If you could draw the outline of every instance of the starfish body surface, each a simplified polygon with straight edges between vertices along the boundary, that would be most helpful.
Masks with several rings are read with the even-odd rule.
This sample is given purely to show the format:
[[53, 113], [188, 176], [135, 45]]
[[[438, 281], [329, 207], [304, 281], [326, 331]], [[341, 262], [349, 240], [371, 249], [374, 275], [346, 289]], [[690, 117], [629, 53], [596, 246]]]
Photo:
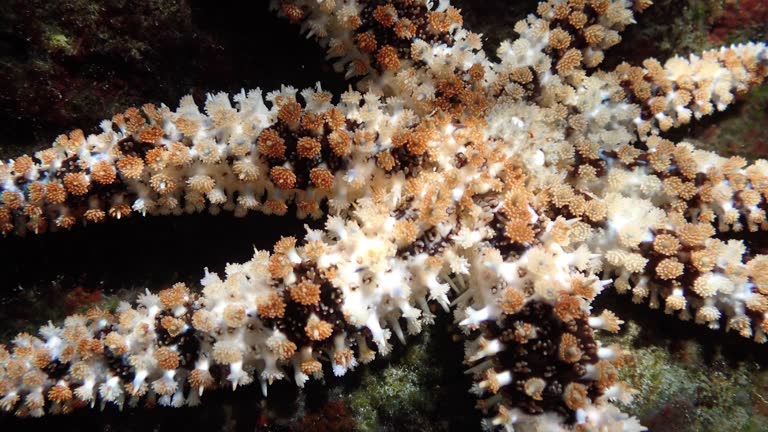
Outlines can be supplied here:
[[728, 158], [662, 138], [666, 131], [725, 108], [768, 75], [768, 48], [762, 42], [737, 45], [660, 63], [650, 58], [640, 66], [622, 64], [611, 71], [598, 70], [607, 50], [621, 41], [620, 32], [652, 2], [645, 0], [548, 0], [515, 26], [518, 39], [500, 44], [495, 62], [484, 55], [480, 36], [464, 29], [461, 14], [446, 1], [291, 0], [274, 3], [274, 8], [325, 47], [337, 70], [358, 82], [337, 101], [321, 87], [209, 95], [202, 109], [188, 96], [176, 108], [146, 104], [101, 123], [101, 133], [87, 136], [80, 129], [58, 137], [51, 148], [0, 164], [0, 230], [6, 235], [32, 235], [136, 215], [234, 212], [238, 217], [253, 212], [326, 220], [323, 229], [307, 229], [304, 238], [284, 237], [269, 251], [257, 250], [249, 262], [228, 265], [223, 275], [206, 271], [198, 294], [182, 283], [120, 305], [114, 313], [96, 309], [41, 328], [38, 336], [19, 334], [10, 347], [0, 346], [0, 409], [24, 416], [66, 412], [83, 405], [134, 405], [147, 399], [169, 406], [197, 405], [206, 389], [260, 383], [265, 393], [274, 380], [288, 379], [300, 386], [329, 372], [340, 375], [391, 351], [393, 338], [403, 341], [434, 321], [433, 306], [450, 312], [464, 331], [466, 361], [488, 430], [646, 430], [611, 402], [630, 402], [634, 391], [618, 379], [617, 371], [630, 354], [618, 346], [602, 346], [596, 333], [618, 331], [622, 321], [608, 309], [593, 315], [591, 301], [609, 285], [636, 300], [714, 328], [721, 325], [764, 343], [768, 329], [768, 256], [754, 254], [730, 232], [767, 230], [768, 162]]

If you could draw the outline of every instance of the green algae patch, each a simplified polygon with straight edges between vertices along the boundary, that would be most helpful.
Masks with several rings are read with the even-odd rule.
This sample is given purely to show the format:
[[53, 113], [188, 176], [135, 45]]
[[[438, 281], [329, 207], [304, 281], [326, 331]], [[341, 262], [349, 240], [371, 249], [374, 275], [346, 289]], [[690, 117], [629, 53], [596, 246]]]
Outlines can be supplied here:
[[369, 431], [380, 430], [383, 424], [391, 425], [404, 420], [410, 421], [409, 427], [424, 430], [434, 430], [425, 416], [434, 410], [436, 405], [435, 392], [430, 390], [439, 378], [441, 372], [433, 367], [435, 357], [428, 355], [431, 336], [431, 328], [423, 336], [420, 344], [409, 347], [402, 359], [383, 370], [366, 369], [363, 374], [360, 386], [350, 395], [349, 405], [361, 431]]
[[623, 335], [604, 339], [604, 344], [617, 343], [632, 351], [633, 360], [620, 369], [620, 377], [637, 391], [633, 402], [624, 409], [637, 416], [643, 425], [656, 432], [675, 431], [749, 431], [768, 430], [768, 405], [763, 397], [768, 386], [768, 373], [761, 371], [759, 365], [749, 357], [739, 360], [729, 359], [716, 348], [714, 352], [709, 352], [696, 340], [674, 341], [668, 346], [664, 343], [641, 346], [637, 343], [641, 330], [639, 325], [630, 320], [627, 331]]

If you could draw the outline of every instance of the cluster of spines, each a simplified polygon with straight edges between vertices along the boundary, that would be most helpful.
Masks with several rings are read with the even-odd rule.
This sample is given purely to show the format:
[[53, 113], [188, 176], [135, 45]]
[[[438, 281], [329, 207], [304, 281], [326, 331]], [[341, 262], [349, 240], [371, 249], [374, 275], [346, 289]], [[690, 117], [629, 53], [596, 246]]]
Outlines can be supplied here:
[[755, 232], [767, 229], [766, 163], [762, 160], [748, 166], [742, 157], [722, 158], [705, 151], [694, 150], [689, 143], [676, 144], [654, 135], [646, 140], [647, 151], [626, 144], [613, 151], [599, 151], [598, 145], [582, 140], [575, 148], [576, 163], [570, 170], [571, 184], [557, 185], [544, 194], [565, 217], [580, 217], [579, 225], [586, 223], [601, 230], [591, 248], [605, 256], [604, 270], [614, 275], [616, 288], [621, 292], [631, 291], [635, 302], [648, 301], [653, 308], [663, 307], [667, 313], [679, 313], [680, 317], [718, 328], [724, 315], [729, 329], [735, 329], [743, 336], [765, 341], [765, 290], [763, 278], [765, 256], [750, 251], [742, 241], [731, 239], [731, 232]]
[[537, 14], [545, 21], [546, 28], [538, 31], [548, 30], [547, 43], [552, 55], [554, 71], [564, 79], [577, 83], [584, 77], [584, 70], [594, 68], [601, 64], [605, 56], [603, 52], [621, 42], [620, 32], [627, 26], [634, 22], [633, 11], [640, 13], [653, 3], [647, 0], [633, 2], [604, 0], [571, 0], [565, 1], [549, 0], [538, 5]]
[[351, 152], [366, 135], [356, 135], [356, 124], [347, 118], [346, 113], [330, 104], [330, 94], [309, 89], [301, 93], [306, 98], [303, 107], [296, 99], [295, 91], [288, 89], [267, 97], [273, 101], [272, 109], [266, 109], [259, 91], [237, 96], [238, 108], [233, 108], [225, 95], [211, 95], [206, 103], [207, 115], [201, 114], [190, 98], [184, 98], [175, 114], [164, 106], [145, 105], [141, 110], [132, 108], [102, 123], [103, 133], [86, 137], [80, 129], [58, 137], [51, 148], [1, 164], [0, 229], [6, 234], [71, 228], [79, 221], [95, 223], [127, 217], [135, 212], [157, 214], [208, 211], [215, 214], [223, 208], [241, 215], [253, 210], [284, 215], [292, 201], [297, 207], [299, 217], [320, 217], [320, 203], [333, 191], [337, 173], [345, 169]]
[[[484, 423], [489, 429], [516, 430], [527, 427], [554, 428], [563, 426], [594, 427], [603, 419], [611, 418], [611, 424], [623, 425], [629, 430], [642, 430], [635, 420], [625, 417], [599, 414], [614, 411], [609, 401], [618, 400], [626, 403], [631, 400], [632, 390], [617, 379], [617, 369], [626, 359], [627, 353], [616, 347], [601, 347], [595, 336], [596, 329], [616, 333], [623, 322], [611, 311], [605, 310], [598, 316], [590, 316], [590, 304], [607, 283], [597, 279], [590, 269], [590, 252], [582, 246], [586, 238], [573, 228], [574, 220], [567, 221], [553, 202], [534, 202], [529, 195], [513, 200], [524, 208], [533, 208], [539, 215], [526, 229], [523, 222], [517, 222], [511, 237], [510, 228], [497, 224], [487, 242], [472, 259], [467, 276], [456, 275], [456, 285], [464, 287], [455, 301], [457, 305], [456, 318], [467, 331], [466, 362], [475, 381], [473, 391], [482, 398], [478, 405], [489, 416]], [[496, 207], [507, 207], [514, 194], [507, 193], [505, 203]], [[523, 240], [516, 233], [530, 231]], [[504, 209], [504, 218], [515, 214]]]
[[480, 337], [467, 343], [467, 361], [471, 367], [467, 371], [476, 379], [472, 390], [482, 397], [478, 407], [490, 416], [486, 421], [489, 426], [513, 428], [516, 423], [526, 423], [525, 417], [556, 413], [564, 418], [566, 424], [575, 424], [584, 417], [577, 412], [597, 403], [602, 398], [622, 396], [625, 402], [632, 396], [630, 390], [618, 380], [617, 366], [624, 362], [626, 354], [617, 347], [603, 348], [595, 341], [591, 324], [616, 331], [621, 321], [608, 311], [601, 317], [590, 318], [581, 309], [577, 298], [565, 294], [555, 305], [535, 300], [525, 301], [525, 295], [513, 288], [507, 288], [502, 298], [505, 311], [502, 319], [496, 322], [485, 322], [480, 325]]
[[[338, 268], [334, 265], [319, 268], [316, 260], [323, 259], [330, 246], [316, 239], [298, 247], [294, 238], [284, 238], [275, 245], [274, 254], [259, 250], [251, 261], [240, 265], [229, 265], [225, 280], [207, 272], [202, 295], [194, 294], [181, 282], [156, 294], [147, 293], [139, 297], [136, 308], [123, 303], [114, 314], [97, 309], [67, 318], [62, 328], [49, 325], [41, 329], [41, 338], [25, 334], [18, 335], [9, 349], [0, 345], [0, 409], [22, 416], [40, 416], [46, 413], [65, 413], [80, 406], [113, 403], [119, 406], [157, 403], [171, 406], [196, 405], [204, 390], [224, 386], [238, 387], [259, 380], [266, 394], [266, 385], [285, 377], [285, 369], [294, 369], [293, 380], [301, 387], [309, 377], [320, 378], [323, 374], [322, 359], [329, 359], [334, 374], [341, 376], [361, 363], [368, 363], [379, 353], [388, 353], [390, 332], [379, 325], [375, 305], [371, 306], [372, 322], [352, 325], [344, 311], [345, 293], [331, 283]], [[405, 298], [404, 307], [412, 309], [407, 318], [415, 321], [421, 314]], [[381, 318], [394, 324], [398, 315]]]
[[452, 43], [452, 31], [462, 26], [463, 20], [459, 11], [451, 6], [430, 10], [426, 2], [410, 0], [351, 2], [343, 0], [333, 0], [317, 3], [302, 1], [281, 1], [276, 5], [283, 16], [296, 23], [303, 23], [305, 31], [319, 39], [323, 45], [327, 45], [328, 55], [333, 58], [339, 58], [338, 67], [346, 66], [346, 77], [365, 76], [372, 72], [379, 73], [400, 69], [403, 64], [413, 62], [414, 41], [419, 40], [429, 44]]
[[663, 131], [688, 124], [692, 120], [724, 110], [735, 101], [737, 96], [760, 84], [768, 75], [768, 47], [763, 43], [754, 43], [750, 42], [706, 51], [698, 55], [692, 54], [688, 59], [676, 56], [662, 64], [652, 57], [644, 61], [641, 67], [623, 63], [616, 68], [614, 72], [629, 96], [642, 106], [642, 121], [638, 121], [638, 132], [642, 137], [657, 128]]
[[347, 76], [366, 76], [357, 86], [396, 95], [404, 106], [420, 115], [438, 110], [449, 114], [456, 119], [462, 118], [479, 120], [489, 104], [487, 95], [490, 66], [481, 50], [482, 44], [480, 35], [469, 32], [462, 27], [463, 19], [459, 10], [444, 2], [434, 5], [429, 2], [410, 0], [372, 1], [359, 4], [345, 1], [317, 3], [301, 1], [280, 3], [284, 15], [293, 21], [302, 23], [304, 30], [328, 47], [329, 57], [338, 58], [337, 66], [347, 65]]
[[[609, 183], [631, 195], [636, 194], [655, 202], [665, 213], [658, 223], [653, 223], [648, 234], [634, 233], [631, 237], [642, 239], [629, 247], [626, 253], [611, 252], [606, 255], [607, 263], [620, 269], [615, 283], [620, 292], [632, 291], [634, 302], [648, 301], [653, 308], [663, 307], [667, 313], [679, 313], [681, 317], [717, 328], [724, 314], [729, 329], [734, 329], [745, 337], [755, 337], [756, 341], [765, 342], [766, 318], [765, 255], [753, 254], [741, 240], [727, 239], [731, 232], [768, 230], [766, 219], [768, 196], [765, 189], [768, 167], [763, 160], [748, 166], [742, 158], [713, 158], [707, 152], [695, 151], [685, 143], [677, 144], [652, 136], [648, 141], [650, 149], [647, 153], [625, 147], [613, 156], [625, 170], [615, 168], [608, 176]], [[637, 190], [627, 190], [628, 183], [635, 183]], [[629, 234], [632, 227], [624, 227]]]

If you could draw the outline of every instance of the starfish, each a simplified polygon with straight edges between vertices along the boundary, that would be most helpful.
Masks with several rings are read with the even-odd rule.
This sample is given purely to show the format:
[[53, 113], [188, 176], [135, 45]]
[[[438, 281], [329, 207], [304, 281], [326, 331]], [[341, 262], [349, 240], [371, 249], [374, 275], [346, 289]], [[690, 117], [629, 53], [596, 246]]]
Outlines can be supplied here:
[[202, 110], [189, 95], [174, 109], [149, 104], [120, 113], [101, 123], [101, 132], [86, 136], [80, 129], [58, 137], [50, 148], [0, 164], [0, 230], [6, 235], [36, 235], [135, 216], [229, 211], [240, 217], [252, 212], [325, 220], [320, 229], [307, 226], [304, 238], [284, 237], [243, 264], [229, 264], [222, 276], [206, 269], [199, 294], [181, 282], [108, 311], [95, 309], [40, 328], [39, 335], [19, 334], [10, 347], [0, 347], [0, 409], [25, 417], [68, 412], [80, 406], [153, 402], [171, 406], [197, 405], [206, 390], [224, 386], [235, 388], [258, 381], [264, 394], [274, 380], [290, 379], [299, 387], [330, 372], [338, 376], [391, 351], [393, 338], [402, 342], [432, 323], [437, 309], [450, 313], [465, 333], [465, 360], [488, 430], [646, 430], [612, 402], [630, 403], [634, 391], [618, 379], [617, 370], [631, 356], [622, 347], [601, 345], [598, 332], [617, 332], [623, 321], [608, 309], [593, 315], [592, 301], [609, 286], [639, 302], [714, 328], [724, 326], [762, 343], [768, 330], [768, 256], [753, 253], [737, 235], [767, 229], [768, 162], [727, 158], [664, 138], [665, 132], [725, 108], [768, 75], [768, 47], [762, 43], [741, 44], [692, 56], [599, 70], [606, 51], [621, 41], [620, 32], [652, 3], [647, 0], [548, 0], [515, 26], [518, 39], [500, 44], [497, 62], [484, 56], [481, 36], [464, 29], [461, 14], [447, 2], [397, 1], [292, 0], [273, 3], [275, 9], [327, 49], [336, 69], [357, 83], [337, 99], [320, 87], [208, 95]]

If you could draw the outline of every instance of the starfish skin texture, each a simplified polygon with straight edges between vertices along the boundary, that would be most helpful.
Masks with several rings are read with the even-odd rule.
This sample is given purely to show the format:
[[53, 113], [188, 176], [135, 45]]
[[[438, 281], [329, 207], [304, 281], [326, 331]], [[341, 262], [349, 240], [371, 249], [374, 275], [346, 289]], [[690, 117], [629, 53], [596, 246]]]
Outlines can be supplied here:
[[273, 3], [276, 11], [326, 48], [335, 68], [357, 83], [337, 99], [320, 87], [209, 95], [202, 108], [185, 96], [176, 110], [148, 104], [113, 116], [92, 136], [77, 130], [58, 137], [51, 148], [0, 164], [0, 229], [6, 235], [37, 235], [130, 216], [232, 211], [237, 217], [253, 212], [324, 220], [323, 229], [308, 228], [303, 238], [285, 237], [243, 264], [229, 264], [222, 275], [206, 271], [198, 294], [182, 283], [120, 305], [114, 313], [96, 309], [41, 328], [38, 336], [20, 333], [9, 347], [0, 347], [0, 409], [22, 416], [67, 413], [80, 406], [135, 405], [149, 401], [171, 406], [197, 405], [205, 389], [260, 383], [264, 394], [274, 380], [293, 380], [298, 386], [329, 373], [339, 376], [391, 351], [394, 338], [402, 342], [433, 322], [435, 308], [450, 313], [464, 331], [465, 359], [487, 430], [646, 430], [612, 402], [630, 403], [634, 392], [616, 375], [631, 353], [599, 343], [599, 332], [616, 332], [623, 321], [608, 309], [594, 314], [590, 303], [605, 289], [632, 295], [633, 300], [716, 329], [722, 325], [762, 344], [768, 329], [768, 257], [751, 252], [738, 235], [767, 229], [768, 162], [726, 158], [663, 138], [666, 131], [727, 108], [736, 96], [759, 84], [768, 73], [768, 49], [762, 42], [736, 45], [689, 56], [600, 70], [605, 53], [651, 1], [550, 0], [514, 26], [518, 39], [500, 44], [497, 62], [485, 57], [480, 36], [464, 29], [461, 14], [446, 1], [351, 2], [302, 0]]

